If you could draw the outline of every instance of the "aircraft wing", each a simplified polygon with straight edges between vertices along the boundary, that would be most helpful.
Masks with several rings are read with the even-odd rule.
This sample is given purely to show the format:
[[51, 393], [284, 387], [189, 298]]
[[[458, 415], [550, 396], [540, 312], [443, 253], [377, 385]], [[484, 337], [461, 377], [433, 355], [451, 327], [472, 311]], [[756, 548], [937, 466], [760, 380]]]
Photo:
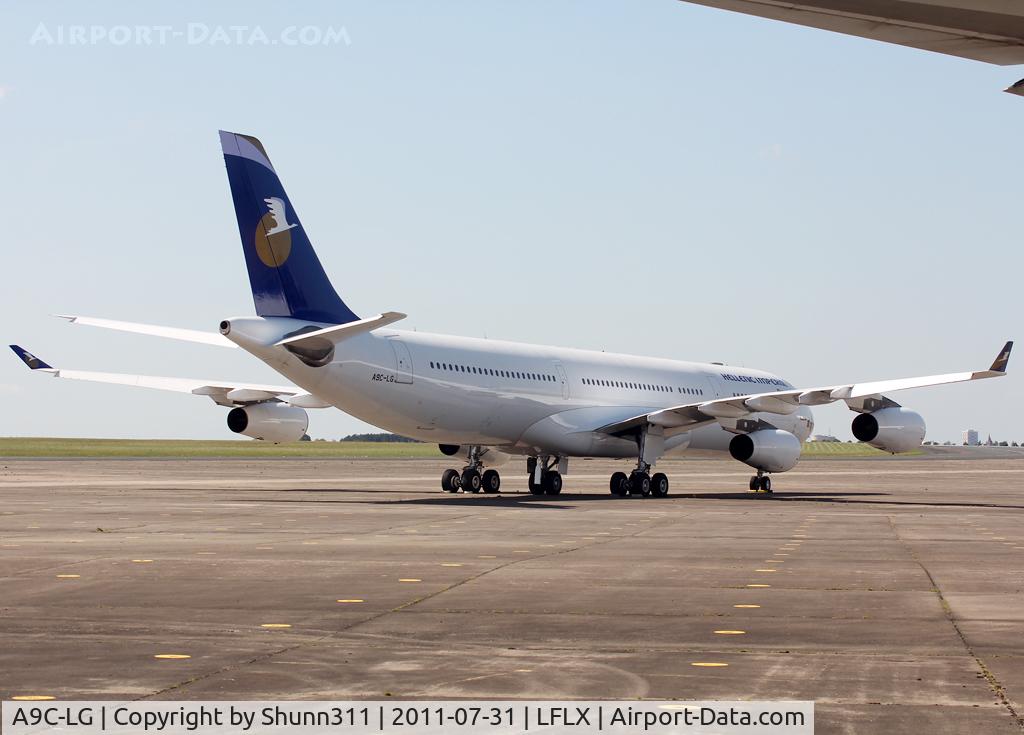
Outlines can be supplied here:
[[277, 400], [303, 408], [322, 408], [331, 405], [296, 386], [278, 386], [224, 381], [70, 370], [55, 368], [17, 345], [9, 346], [30, 369], [66, 379], [134, 386], [196, 395], [207, 396], [217, 404], [230, 407], [268, 400]]
[[1024, 3], [1011, 0], [686, 0], [693, 3], [796, 24], [1002, 65], [1024, 64]]
[[648, 424], [664, 427], [670, 435], [716, 421], [729, 430], [745, 434], [753, 423], [748, 418], [752, 413], [763, 412], [781, 414], [792, 414], [801, 406], [821, 405], [844, 400], [851, 409], [858, 412], [870, 412], [899, 404], [881, 394], [894, 391], [1005, 376], [1012, 345], [1011, 341], [1006, 343], [988, 369], [947, 374], [798, 389], [765, 393], [756, 393], [680, 405], [658, 410], [601, 427], [596, 431], [614, 435], [629, 434]]

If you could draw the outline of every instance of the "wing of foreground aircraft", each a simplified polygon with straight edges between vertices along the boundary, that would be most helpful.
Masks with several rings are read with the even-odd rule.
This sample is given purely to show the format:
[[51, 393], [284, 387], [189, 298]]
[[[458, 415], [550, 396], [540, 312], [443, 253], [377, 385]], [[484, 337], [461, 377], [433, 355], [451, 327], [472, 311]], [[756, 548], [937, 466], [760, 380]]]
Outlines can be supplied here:
[[244, 406], [256, 402], [276, 400], [294, 406], [304, 408], [323, 408], [331, 405], [295, 386], [280, 386], [224, 381], [70, 370], [55, 368], [48, 364], [18, 345], [9, 346], [30, 369], [66, 379], [124, 385], [206, 396], [219, 405], [230, 407]]
[[[1001, 65], [1024, 64], [1024, 4], [1016, 0], [729, 0], [685, 0], [692, 3], [906, 46]], [[1004, 91], [1024, 95], [1024, 79]]]
[[870, 413], [886, 408], [897, 408], [901, 405], [881, 394], [894, 391], [1005, 376], [1013, 341], [1008, 341], [987, 370], [858, 383], [764, 393], [758, 393], [680, 405], [637, 416], [601, 427], [597, 431], [613, 435], [626, 435], [648, 425], [660, 427], [669, 435], [717, 421], [726, 429], [738, 432], [747, 432], [756, 428], [748, 417], [758, 411], [786, 415], [793, 413], [801, 406], [823, 405], [843, 399], [851, 409], [859, 413]]

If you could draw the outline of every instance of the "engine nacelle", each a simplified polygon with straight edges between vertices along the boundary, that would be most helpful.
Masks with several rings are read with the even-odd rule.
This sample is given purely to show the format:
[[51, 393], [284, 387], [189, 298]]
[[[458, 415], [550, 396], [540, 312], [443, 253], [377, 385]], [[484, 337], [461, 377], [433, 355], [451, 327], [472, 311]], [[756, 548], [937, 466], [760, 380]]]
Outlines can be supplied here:
[[304, 409], [277, 402], [265, 402], [231, 409], [227, 417], [227, 423], [230, 430], [236, 433], [277, 444], [298, 441], [304, 436], [308, 427], [308, 415]]
[[771, 472], [784, 472], [790, 470], [798, 463], [801, 453], [801, 442], [793, 433], [777, 429], [762, 429], [746, 434], [738, 434], [730, 441], [729, 450], [732, 457], [756, 469]]
[[920, 414], [901, 407], [889, 407], [870, 413], [861, 413], [852, 421], [852, 432], [857, 439], [877, 448], [894, 454], [908, 451], [918, 448], [923, 442], [926, 432], [925, 422]]
[[[510, 455], [492, 448], [481, 448], [478, 457], [484, 467], [494, 467], [503, 465], [511, 459]], [[439, 444], [438, 446], [441, 453], [447, 456], [458, 457], [465, 460], [469, 459], [469, 446], [465, 445], [459, 445]]]

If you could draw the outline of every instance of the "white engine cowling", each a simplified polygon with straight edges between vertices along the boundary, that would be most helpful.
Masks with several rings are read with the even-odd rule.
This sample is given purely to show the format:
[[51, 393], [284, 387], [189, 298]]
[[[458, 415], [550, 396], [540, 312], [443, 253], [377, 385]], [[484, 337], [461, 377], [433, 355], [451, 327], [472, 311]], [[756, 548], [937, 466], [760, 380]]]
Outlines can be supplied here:
[[[486, 467], [495, 467], [503, 465], [511, 459], [511, 455], [492, 448], [483, 447], [478, 456], [482, 465]], [[458, 457], [465, 460], [469, 459], [469, 445], [459, 445], [439, 444], [439, 449], [443, 455]]]
[[857, 439], [877, 448], [894, 454], [908, 451], [918, 448], [923, 442], [926, 432], [925, 422], [920, 414], [901, 407], [889, 407], [870, 413], [863, 413], [856, 416], [852, 423], [852, 432]]
[[308, 415], [304, 409], [277, 402], [265, 402], [232, 409], [228, 414], [227, 423], [230, 430], [236, 433], [277, 444], [298, 441], [304, 436], [308, 427]]
[[756, 469], [771, 472], [784, 472], [790, 470], [798, 463], [801, 453], [801, 442], [793, 433], [777, 429], [762, 429], [750, 433], [737, 435], [730, 441], [729, 450], [732, 457]]

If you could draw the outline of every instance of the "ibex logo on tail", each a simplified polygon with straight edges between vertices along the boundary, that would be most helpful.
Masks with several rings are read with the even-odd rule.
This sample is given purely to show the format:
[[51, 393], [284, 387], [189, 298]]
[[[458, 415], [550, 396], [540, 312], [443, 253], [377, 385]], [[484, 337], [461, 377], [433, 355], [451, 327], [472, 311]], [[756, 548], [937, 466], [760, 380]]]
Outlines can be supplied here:
[[290, 254], [291, 246], [291, 236], [289, 232], [292, 228], [298, 227], [298, 223], [288, 223], [287, 202], [279, 197], [266, 197], [264, 201], [269, 211], [261, 219], [256, 229], [255, 238], [255, 246], [258, 257], [268, 267], [277, 268], [284, 264]]

